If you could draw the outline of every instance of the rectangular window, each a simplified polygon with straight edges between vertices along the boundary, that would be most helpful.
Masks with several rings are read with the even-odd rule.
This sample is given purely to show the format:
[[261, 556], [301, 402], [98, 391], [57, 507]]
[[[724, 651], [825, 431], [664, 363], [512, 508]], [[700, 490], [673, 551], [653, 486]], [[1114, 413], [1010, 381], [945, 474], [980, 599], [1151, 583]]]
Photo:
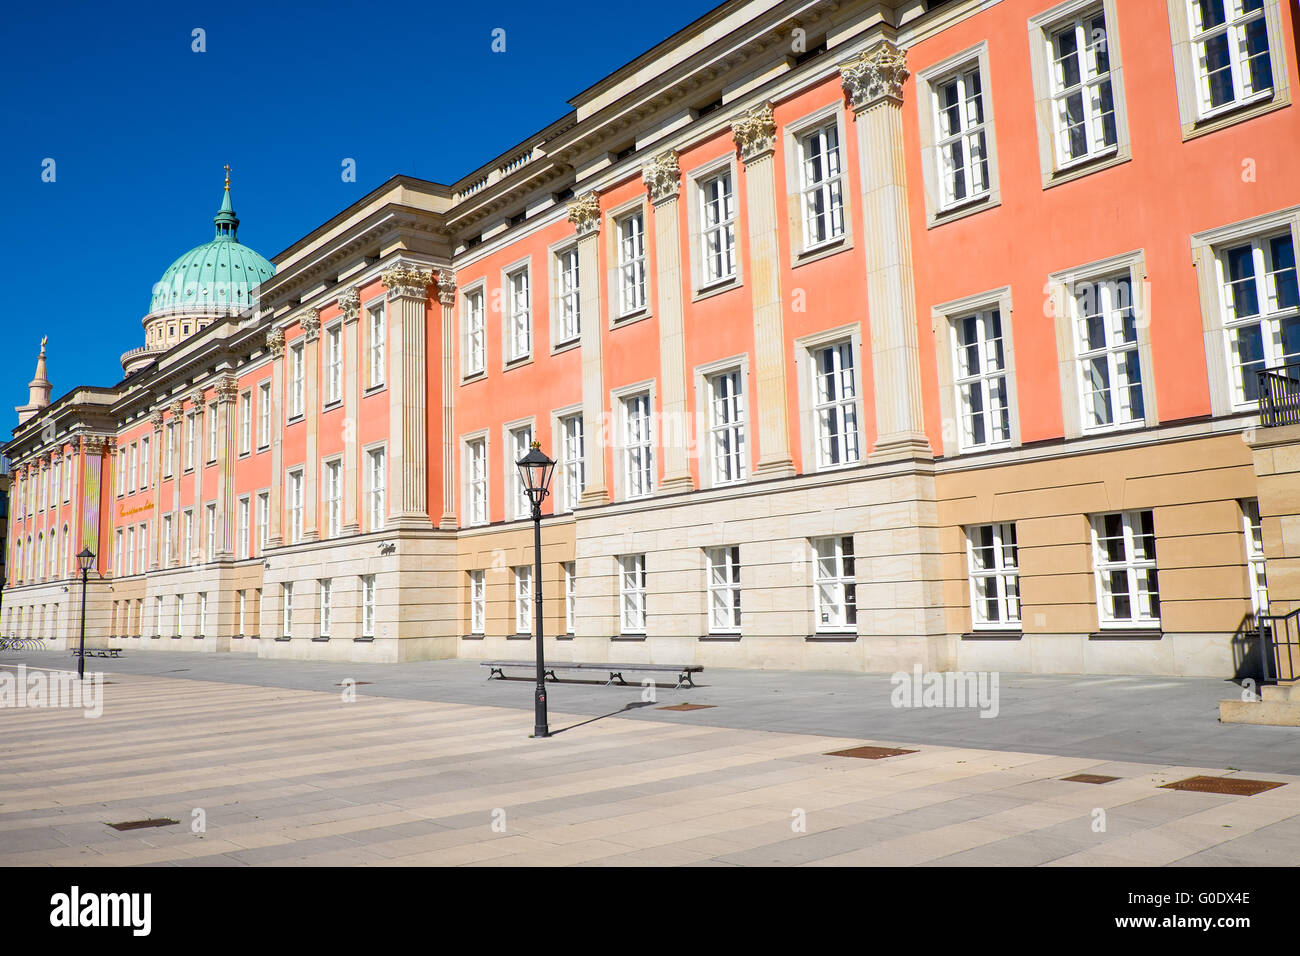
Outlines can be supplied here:
[[[140, 487], [147, 490], [152, 484], [151, 463], [151, 441], [147, 436], [140, 440]], [[56, 494], [58, 484], [56, 471]]]
[[361, 579], [362, 589], [362, 636], [371, 638], [375, 636], [376, 581], [375, 575], [363, 575]]
[[176, 636], [184, 636], [185, 632], [185, 596], [178, 593], [176, 601]]
[[567, 562], [562, 565], [564, 581], [565, 611], [565, 629], [567, 634], [571, 635], [575, 633], [576, 603], [576, 566], [574, 562]]
[[651, 425], [650, 394], [646, 392], [622, 398], [620, 402], [623, 421], [623, 445], [625, 497], [629, 499], [647, 496], [653, 493], [654, 483]]
[[324, 464], [324, 477], [327, 535], [332, 538], [340, 536], [342, 524], [343, 488], [343, 467], [341, 461], [336, 460]]
[[731, 370], [708, 378], [709, 402], [709, 446], [712, 484], [717, 485], [729, 484], [745, 480], [747, 472], [744, 415], [740, 370]]
[[251, 451], [252, 425], [252, 396], [250, 392], [240, 394], [239, 405], [239, 448], [240, 454], [246, 454]]
[[1058, 168], [1114, 153], [1117, 147], [1117, 132], [1106, 21], [1101, 9], [1058, 25], [1050, 31], [1048, 41], [1051, 66], [1051, 91], [1053, 128]]
[[[128, 459], [128, 470], [127, 483], [126, 487], [128, 491], [134, 492], [138, 486], [138, 445], [133, 442], [129, 448]], [[43, 492], [43, 500], [50, 500], [48, 493], [48, 479], [47, 477], [45, 490]]]
[[161, 638], [163, 633], [164, 615], [164, 597], [160, 595], [155, 597], [155, 629], [154, 633]]
[[560, 511], [574, 511], [578, 505], [585, 487], [585, 450], [582, 414], [575, 414], [559, 419], [561, 437], [561, 453], [560, 470], [561, 474]]
[[210, 464], [217, 459], [218, 443], [218, 431], [217, 404], [214, 402], [207, 407], [206, 417], [207, 429], [207, 441], [208, 445], [207, 460]]
[[325, 338], [326, 365], [325, 384], [325, 404], [330, 405], [342, 401], [343, 373], [342, 340], [342, 327], [337, 325], [327, 330]]
[[647, 586], [644, 554], [619, 556], [620, 581], [621, 628], [624, 633], [645, 633], [647, 613]]
[[386, 328], [385, 305], [381, 302], [369, 310], [369, 353], [368, 362], [369, 370], [368, 387], [373, 388], [382, 385], [385, 381]]
[[514, 568], [514, 573], [516, 588], [515, 598], [516, 620], [515, 633], [520, 634], [532, 634], [533, 598], [532, 585], [533, 567], [525, 565]]
[[556, 259], [556, 276], [557, 280], [556, 299], [558, 319], [557, 340], [555, 344], [559, 345], [578, 339], [581, 330], [579, 256], [577, 247], [573, 246], [558, 253]]
[[[144, 574], [148, 568], [148, 524], [138, 525], [137, 534], [138, 551], [137, 558], [137, 563], [138, 573]], [[53, 552], [51, 554], [51, 562], [53, 563], [55, 556]], [[52, 568], [51, 577], [54, 573]]]
[[531, 425], [510, 430], [511, 457], [505, 462], [506, 474], [506, 487], [512, 489], [511, 498], [513, 504], [511, 517], [515, 519], [531, 518], [532, 508], [530, 499], [516, 463], [527, 455], [530, 449], [533, 433]]
[[831, 122], [813, 131], [800, 136], [800, 185], [803, 231], [803, 247], [805, 251], [839, 238], [845, 234], [843, 195], [843, 169], [836, 122]]
[[812, 351], [815, 381], [815, 404], [814, 413], [816, 418], [818, 467], [825, 469], [858, 462], [861, 457], [858, 426], [856, 381], [852, 343], [847, 341]]
[[[120, 498], [125, 494], [127, 485], [129, 453], [128, 448], [124, 447], [120, 449], [118, 457], [117, 494]], [[37, 512], [43, 511], [45, 506], [45, 498], [46, 484], [38, 475], [37, 482]]]
[[703, 265], [703, 282], [705, 286], [732, 279], [736, 274], [736, 242], [735, 238], [736, 208], [730, 169], [699, 182], [701, 226], [701, 250]]
[[471, 634], [480, 635], [485, 634], [485, 617], [486, 613], [485, 590], [485, 570], [470, 570]]
[[1160, 619], [1153, 512], [1145, 510], [1100, 515], [1092, 517], [1092, 530], [1095, 572], [1100, 623], [1104, 626], [1159, 627]]
[[741, 596], [739, 546], [708, 549], [709, 628], [711, 633], [739, 632], [741, 625]]
[[1011, 439], [1010, 421], [1003, 336], [1000, 311], [996, 308], [981, 311], [954, 320], [951, 325], [955, 358], [955, 387], [960, 426], [961, 449], [986, 447], [1008, 443]]
[[237, 592], [238, 614], [238, 621], [237, 634], [242, 637], [247, 634], [246, 613], [246, 591], [241, 589]]
[[529, 270], [525, 267], [506, 275], [507, 295], [507, 330], [506, 335], [508, 360], [512, 361], [528, 357], [531, 350], [531, 308]]
[[63, 497], [65, 502], [69, 501], [71, 496], [72, 474], [72, 457], [69, 455], [64, 457], [63, 477], [64, 475]]
[[296, 543], [302, 540], [304, 525], [304, 476], [302, 470], [296, 470], [289, 473], [288, 503], [290, 534], [290, 543]]
[[196, 416], [194, 412], [188, 412], [186, 416], [186, 429], [184, 466], [186, 471], [194, 468], [196, 454]]
[[264, 382], [258, 386], [258, 449], [266, 449], [270, 443], [271, 419], [271, 382]]
[[466, 493], [466, 525], [478, 525], [488, 523], [488, 501], [486, 440], [481, 438], [465, 442]]
[[164, 434], [164, 456], [162, 464], [164, 477], [171, 477], [173, 473], [173, 462], [176, 449], [176, 422], [167, 422]]
[[464, 294], [463, 321], [463, 377], [479, 374], [484, 371], [486, 363], [485, 318], [485, 292], [480, 288]]
[[236, 559], [241, 560], [249, 557], [250, 529], [250, 500], [246, 496], [239, 499], [238, 504], [237, 542], [236, 546], [237, 550]]
[[205, 508], [207, 537], [206, 560], [210, 562], [215, 560], [217, 544], [217, 516], [215, 504], [207, 504]]
[[616, 225], [618, 249], [617, 256], [618, 268], [619, 316], [627, 316], [644, 309], [646, 305], [646, 254], [643, 213], [637, 212], [619, 219]]
[[201, 592], [199, 596], [199, 615], [197, 636], [202, 637], [206, 636], [208, 600], [207, 592]]
[[1268, 95], [1273, 91], [1272, 67], [1263, 0], [1190, 0], [1190, 29], [1199, 114], [1204, 117]]
[[161, 548], [162, 552], [161, 557], [161, 566], [165, 568], [171, 566], [172, 560], [172, 538], [173, 526], [172, 515], [168, 514], [163, 517]]
[[256, 630], [256, 636], [260, 638], [262, 633], [262, 627], [263, 593], [263, 589], [259, 588], [255, 590], [256, 619], [257, 623]]
[[367, 452], [367, 502], [368, 530], [373, 531], [380, 530], [384, 527], [386, 510], [386, 460], [385, 449], [379, 448]]
[[973, 64], [932, 84], [936, 122], [939, 175], [941, 185], [940, 206], [946, 209], [988, 196], [990, 189], [984, 108], [980, 71], [978, 64]]
[[303, 345], [295, 345], [290, 350], [290, 379], [289, 402], [289, 416], [291, 420], [301, 417], [304, 413], [305, 403], [305, 353]]
[[1015, 525], [1010, 523], [973, 526], [967, 530], [967, 550], [973, 627], [979, 628], [1018, 627], [1021, 620], [1018, 565], [1018, 551]]
[[331, 635], [332, 617], [332, 579], [321, 579], [320, 583], [320, 621], [319, 636], [327, 638]]
[[293, 616], [293, 582], [284, 582], [282, 586], [282, 624], [281, 633], [283, 637], [287, 638], [291, 637]]
[[185, 510], [183, 519], [184, 523], [183, 551], [181, 557], [181, 564], [188, 565], [192, 563], [194, 554], [194, 514], [192, 510]]
[[854, 545], [851, 535], [814, 540], [815, 564], [815, 605], [817, 630], [828, 632], [856, 632], [856, 595]]
[[1242, 405], [1258, 401], [1258, 373], [1267, 368], [1275, 368], [1300, 361], [1300, 291], [1298, 287], [1293, 235], [1286, 233], [1253, 239], [1217, 250], [1216, 258], [1221, 307], [1235, 405]]
[[259, 555], [264, 552], [270, 535], [269, 500], [269, 493], [259, 493], [257, 499], [257, 509], [258, 539], [259, 543], [258, 550]]
[[1071, 299], [1074, 313], [1075, 345], [1078, 368], [1083, 429], [1100, 429], [1144, 422], [1145, 414], [1131, 280], [1127, 274], [1093, 282], [1075, 282]]
[[1262, 526], [1257, 499], [1245, 499], [1241, 503], [1247, 560], [1248, 577], [1253, 614], [1257, 617], [1268, 613], [1269, 606], [1265, 572], [1265, 556], [1262, 538]]

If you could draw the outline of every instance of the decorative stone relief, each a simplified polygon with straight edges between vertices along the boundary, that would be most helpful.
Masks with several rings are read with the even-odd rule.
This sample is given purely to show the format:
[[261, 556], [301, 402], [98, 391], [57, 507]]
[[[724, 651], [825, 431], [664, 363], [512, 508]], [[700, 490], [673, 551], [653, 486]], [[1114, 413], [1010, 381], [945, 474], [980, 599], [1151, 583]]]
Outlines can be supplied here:
[[381, 276], [381, 282], [388, 290], [388, 297], [392, 299], [405, 297], [423, 300], [427, 299], [429, 285], [434, 280], [431, 272], [403, 266], [399, 266], [384, 272]]
[[679, 191], [681, 176], [677, 153], [672, 149], [655, 156], [643, 169], [643, 181], [647, 188], [652, 203], [657, 204], [668, 199], [676, 197]]
[[283, 355], [285, 344], [285, 335], [283, 329], [276, 328], [268, 331], [266, 338], [266, 347], [273, 357], [279, 357]]
[[343, 314], [345, 321], [352, 321], [358, 318], [360, 310], [360, 294], [356, 288], [349, 288], [341, 292], [338, 299], [338, 305]]
[[238, 382], [236, 377], [232, 374], [222, 375], [216, 385], [216, 391], [218, 402], [222, 404], [229, 404], [234, 402], [238, 395]]
[[301, 316], [300, 323], [308, 342], [314, 341], [318, 338], [321, 325], [320, 321], [319, 312], [316, 308], [310, 308]]
[[748, 163], [771, 154], [774, 149], [776, 130], [772, 104], [767, 102], [751, 108], [732, 124], [733, 138], [744, 162]]
[[436, 278], [440, 303], [445, 306], [450, 306], [454, 304], [457, 285], [454, 272], [449, 269], [439, 269]]
[[593, 192], [587, 192], [568, 203], [568, 219], [575, 227], [579, 237], [593, 234], [599, 231], [601, 213], [597, 195]]
[[843, 87], [853, 109], [858, 112], [886, 97], [902, 103], [902, 86], [910, 74], [905, 65], [907, 54], [893, 44], [886, 41], [863, 53], [859, 57], [840, 65]]

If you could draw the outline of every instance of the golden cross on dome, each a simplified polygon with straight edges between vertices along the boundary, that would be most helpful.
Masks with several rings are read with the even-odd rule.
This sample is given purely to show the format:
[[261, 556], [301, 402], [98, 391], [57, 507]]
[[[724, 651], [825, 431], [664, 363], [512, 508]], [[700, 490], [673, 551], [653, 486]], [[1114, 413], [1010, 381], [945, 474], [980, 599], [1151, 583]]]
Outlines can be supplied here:
[[229, 164], [225, 164], [224, 169], [226, 174], [225, 179], [225, 189], [228, 191], [230, 188], [230, 174], [231, 168]]

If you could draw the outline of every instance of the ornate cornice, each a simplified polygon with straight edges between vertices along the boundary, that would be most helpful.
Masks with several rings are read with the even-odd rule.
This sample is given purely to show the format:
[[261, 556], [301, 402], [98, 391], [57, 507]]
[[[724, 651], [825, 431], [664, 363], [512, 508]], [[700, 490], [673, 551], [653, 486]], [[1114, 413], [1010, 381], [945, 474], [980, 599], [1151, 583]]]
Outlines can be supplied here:
[[301, 316], [300, 325], [304, 332], [307, 341], [312, 342], [318, 339], [321, 325], [318, 309], [310, 308]]
[[439, 301], [444, 306], [454, 306], [457, 285], [455, 275], [451, 269], [439, 269], [436, 278], [438, 289]]
[[906, 68], [906, 53], [888, 41], [883, 41], [854, 59], [839, 65], [843, 87], [853, 111], [859, 112], [883, 99], [890, 99], [901, 105], [903, 84], [910, 74]]
[[382, 273], [380, 278], [382, 283], [388, 291], [388, 299], [409, 298], [427, 300], [429, 287], [433, 280], [432, 272], [401, 266], [397, 266]]
[[642, 177], [652, 202], [656, 205], [666, 200], [676, 198], [679, 192], [681, 175], [676, 151], [670, 149], [654, 157], [643, 169]]
[[772, 154], [775, 145], [776, 129], [772, 104], [767, 101], [751, 108], [732, 124], [732, 128], [734, 140], [744, 162], [748, 163]]
[[356, 288], [348, 288], [339, 293], [338, 304], [346, 322], [354, 321], [359, 317], [360, 307], [360, 294]]
[[226, 374], [219, 378], [216, 385], [216, 393], [219, 404], [229, 404], [234, 402], [238, 395], [238, 379], [232, 374]]
[[266, 339], [266, 346], [273, 358], [278, 358], [282, 356], [285, 348], [285, 335], [283, 329], [273, 328], [267, 332]]
[[593, 192], [586, 192], [568, 203], [568, 221], [574, 224], [579, 237], [599, 233], [601, 213], [598, 196]]

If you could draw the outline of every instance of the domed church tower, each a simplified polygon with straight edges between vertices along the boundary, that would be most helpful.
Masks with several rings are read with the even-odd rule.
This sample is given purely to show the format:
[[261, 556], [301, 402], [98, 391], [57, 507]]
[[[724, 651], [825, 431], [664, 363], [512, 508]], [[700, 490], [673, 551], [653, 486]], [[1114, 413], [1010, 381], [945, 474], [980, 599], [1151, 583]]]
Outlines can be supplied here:
[[146, 339], [145, 345], [124, 354], [121, 359], [124, 373], [128, 375], [146, 366], [159, 355], [215, 320], [244, 313], [255, 305], [257, 287], [274, 273], [274, 266], [253, 249], [238, 242], [237, 232], [240, 221], [233, 210], [230, 188], [230, 167], [226, 165], [226, 176], [222, 204], [214, 217], [215, 235], [213, 239], [188, 251], [174, 261], [154, 287], [149, 312], [142, 321]]

